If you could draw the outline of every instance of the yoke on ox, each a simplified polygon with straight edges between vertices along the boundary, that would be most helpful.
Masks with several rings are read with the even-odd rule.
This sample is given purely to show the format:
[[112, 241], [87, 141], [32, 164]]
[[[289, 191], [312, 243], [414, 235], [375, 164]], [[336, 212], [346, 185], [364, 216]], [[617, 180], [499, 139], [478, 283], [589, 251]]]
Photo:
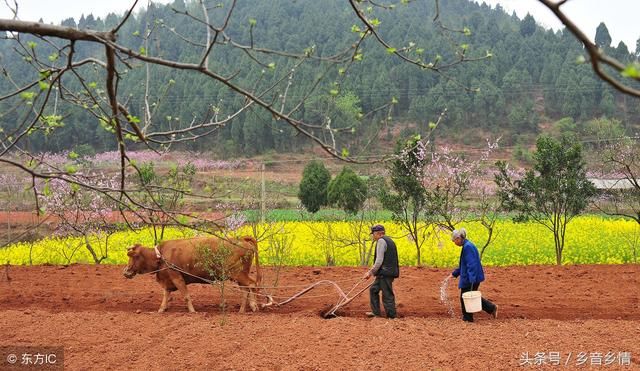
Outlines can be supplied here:
[[[172, 291], [178, 290], [184, 296], [189, 312], [195, 312], [187, 287], [190, 283], [209, 283], [225, 277], [236, 281], [243, 292], [240, 313], [244, 312], [248, 299], [250, 307], [253, 311], [258, 310], [256, 299], [257, 287], [261, 282], [257, 242], [253, 237], [246, 236], [239, 239], [232, 239], [212, 237], [204, 237], [176, 240], [164, 241], [154, 248], [146, 248], [138, 244], [134, 246], [127, 248], [129, 261], [123, 272], [125, 278], [132, 278], [137, 274], [156, 273], [156, 279], [164, 290], [163, 299], [158, 312], [163, 312], [167, 309], [169, 296]], [[224, 248], [224, 259], [214, 260], [218, 266], [205, 266], [212, 263], [207, 259], [207, 265], [202, 262], [204, 256], [220, 252]], [[252, 279], [249, 274], [254, 256], [256, 268], [256, 280]]]

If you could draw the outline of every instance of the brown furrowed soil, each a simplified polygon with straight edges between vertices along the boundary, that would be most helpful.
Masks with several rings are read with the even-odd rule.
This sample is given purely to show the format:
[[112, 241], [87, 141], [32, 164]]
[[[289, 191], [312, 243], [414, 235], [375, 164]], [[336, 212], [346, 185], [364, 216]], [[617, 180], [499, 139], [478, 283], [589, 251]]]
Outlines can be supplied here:
[[[161, 292], [153, 276], [147, 275], [128, 280], [122, 276], [122, 266], [73, 265], [69, 266], [0, 267], [0, 346], [63, 346], [65, 369], [134, 369], [209, 370], [214, 369], [397, 370], [444, 369], [448, 370], [545, 369], [640, 369], [640, 265], [598, 266], [542, 266], [486, 268], [486, 281], [480, 286], [483, 294], [499, 306], [499, 318], [495, 320], [485, 313], [478, 313], [474, 324], [461, 322], [457, 282], [452, 282], [446, 290], [456, 314], [452, 319], [440, 299], [440, 285], [450, 270], [404, 267], [400, 278], [394, 282], [399, 319], [367, 318], [368, 292], [354, 300], [333, 319], [323, 319], [320, 314], [338, 301], [336, 290], [328, 286], [319, 287], [287, 305], [267, 308], [255, 313], [237, 314], [241, 298], [235, 284], [225, 284], [226, 312], [221, 312], [219, 286], [191, 285], [189, 289], [198, 313], [189, 314], [179, 293], [173, 293], [168, 313], [158, 314]], [[279, 289], [269, 289], [278, 302], [320, 280], [333, 280], [347, 292], [364, 273], [364, 268], [322, 268], [286, 268], [281, 272]], [[275, 277], [275, 268], [265, 267], [264, 285], [271, 285]], [[4, 354], [0, 361], [0, 369], [7, 367]]]

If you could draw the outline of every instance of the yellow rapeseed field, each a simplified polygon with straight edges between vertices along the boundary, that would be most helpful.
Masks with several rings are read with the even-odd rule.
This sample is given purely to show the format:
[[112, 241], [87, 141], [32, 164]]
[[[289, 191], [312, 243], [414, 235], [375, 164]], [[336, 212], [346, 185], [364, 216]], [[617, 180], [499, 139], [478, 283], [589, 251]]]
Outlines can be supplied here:
[[[320, 266], [330, 264], [351, 266], [360, 265], [362, 250], [366, 254], [371, 248], [368, 226], [375, 223], [341, 222], [280, 222], [255, 226], [246, 226], [232, 233], [236, 235], [256, 235], [260, 240], [259, 247], [263, 264], [283, 264], [295, 266]], [[592, 216], [583, 216], [573, 220], [568, 227], [563, 264], [617, 264], [637, 262], [640, 254], [640, 227], [633, 221]], [[552, 264], [556, 262], [553, 236], [549, 230], [540, 225], [532, 223], [514, 223], [509, 220], [499, 220], [495, 228], [495, 240], [485, 249], [482, 260], [485, 266]], [[52, 264], [93, 263], [82, 238], [60, 238], [52, 237], [31, 243], [19, 243], [0, 249], [0, 262], [14, 264]], [[450, 241], [448, 231], [433, 229], [423, 244], [421, 253], [423, 265], [439, 267], [451, 267], [458, 263], [460, 249]], [[105, 264], [123, 264], [127, 262], [126, 247], [138, 243], [152, 247], [153, 235], [150, 228], [139, 231], [119, 232], [109, 237]], [[416, 248], [414, 243], [398, 225], [390, 221], [379, 221], [386, 226], [387, 234], [396, 240], [402, 265], [416, 265]], [[468, 237], [480, 250], [486, 240], [487, 232], [478, 222], [460, 225], [468, 230]], [[195, 235], [193, 231], [173, 228], [165, 231], [165, 239], [183, 238]], [[105, 237], [95, 236], [92, 241], [93, 248], [105, 250]]]

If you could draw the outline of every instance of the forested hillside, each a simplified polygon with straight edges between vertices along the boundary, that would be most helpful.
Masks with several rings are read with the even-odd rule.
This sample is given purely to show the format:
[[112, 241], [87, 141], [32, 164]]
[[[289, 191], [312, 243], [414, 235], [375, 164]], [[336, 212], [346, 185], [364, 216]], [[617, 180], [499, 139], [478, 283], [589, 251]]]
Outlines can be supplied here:
[[[544, 30], [530, 16], [522, 20], [503, 11], [464, 0], [440, 1], [440, 20], [448, 27], [467, 31], [460, 33], [448, 33], [432, 21], [436, 12], [433, 2], [414, 2], [378, 13], [381, 35], [396, 44], [411, 48], [426, 61], [434, 63], [455, 59], [454, 50], [463, 50], [467, 56], [482, 59], [449, 67], [444, 74], [433, 73], [403, 62], [381, 49], [362, 45], [362, 54], [346, 69], [333, 68], [319, 62], [296, 66], [296, 59], [269, 54], [270, 64], [259, 64], [241, 48], [217, 47], [210, 57], [210, 66], [242, 86], [269, 86], [279, 82], [283, 71], [291, 70], [286, 95], [275, 89], [261, 97], [270, 102], [282, 101], [283, 107], [312, 92], [302, 108], [302, 119], [322, 126], [330, 116], [335, 128], [348, 128], [337, 140], [362, 148], [367, 145], [362, 134], [383, 128], [389, 132], [402, 132], [401, 128], [423, 131], [446, 109], [447, 113], [435, 134], [470, 144], [478, 143], [487, 135], [503, 135], [503, 143], [514, 145], [531, 143], [539, 131], [557, 122], [558, 129], [590, 135], [588, 122], [601, 118], [631, 135], [640, 127], [640, 104], [612, 89], [596, 77], [588, 63], [577, 63], [583, 54], [581, 45], [569, 34]], [[227, 34], [237, 42], [292, 53], [328, 57], [351, 47], [352, 40], [344, 36], [354, 32], [353, 11], [341, 1], [296, 0], [292, 1], [238, 1]], [[244, 100], [199, 75], [165, 67], [133, 67], [122, 82], [118, 95], [133, 116], [149, 118], [169, 130], [233, 111], [247, 104]], [[123, 25], [118, 42], [145, 54], [195, 63], [203, 56], [193, 53], [184, 35], [205, 45], [207, 35], [201, 25], [191, 19], [202, 15], [200, 3], [177, 0], [170, 5], [154, 5], [131, 18]], [[270, 151], [295, 152], [310, 148], [310, 141], [265, 111], [249, 107], [217, 130], [213, 137], [181, 143], [184, 148], [201, 151], [211, 150], [227, 156], [254, 155]], [[48, 129], [58, 131], [58, 135], [50, 137], [45, 129], [30, 136], [27, 146], [36, 151], [57, 151], [76, 148], [86, 152], [116, 149], [116, 143], [104, 118], [82, 109], [86, 97], [73, 95], [73, 91], [57, 91], [53, 98], [61, 104], [48, 105], [47, 114], [62, 117]], [[5, 77], [0, 87], [0, 97], [40, 73], [28, 62], [34, 52], [61, 67], [66, 63], [42, 39], [23, 39], [23, 50], [12, 40], [0, 40], [0, 60]], [[104, 18], [89, 15], [78, 20], [67, 19], [61, 25], [107, 31], [121, 20], [112, 14]], [[606, 27], [600, 27], [595, 40], [621, 61], [630, 61], [637, 57], [623, 44], [612, 46]], [[11, 132], [23, 119], [12, 107], [15, 102], [1, 101], [0, 106], [0, 124], [4, 133]], [[99, 96], [106, 94], [99, 85], [92, 86], [104, 72], [88, 64], [83, 70], [85, 84]], [[105, 55], [103, 48], [78, 40], [74, 52], [77, 58]], [[210, 2], [212, 21], [222, 23], [224, 12], [215, 12], [217, 2]], [[22, 104], [29, 104], [34, 95], [27, 90], [21, 94]], [[80, 107], [62, 104], [64, 99], [80, 103]], [[68, 86], [81, 88], [79, 81], [68, 81]]]

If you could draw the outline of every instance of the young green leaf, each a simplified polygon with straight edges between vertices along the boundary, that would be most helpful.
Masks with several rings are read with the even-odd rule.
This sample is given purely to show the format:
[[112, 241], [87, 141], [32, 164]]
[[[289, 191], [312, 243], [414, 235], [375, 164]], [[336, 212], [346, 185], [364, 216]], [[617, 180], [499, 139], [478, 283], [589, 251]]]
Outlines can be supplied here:
[[139, 141], [139, 137], [135, 136], [137, 135], [128, 134], [128, 133], [124, 135], [125, 139], [129, 140], [133, 142], [137, 142]]
[[47, 196], [47, 197], [51, 195], [52, 193], [50, 187], [50, 182], [47, 178], [47, 180], [45, 180], [45, 185], [43, 189], [43, 195]]
[[75, 166], [71, 165], [67, 165], [65, 168], [65, 171], [70, 174], [75, 174], [77, 172], [77, 168]]
[[625, 69], [621, 72], [622, 76], [636, 79], [640, 77], [640, 64], [636, 62], [637, 63], [632, 63], [627, 65]]
[[21, 95], [20, 96], [23, 100], [28, 101], [32, 101], [35, 95], [35, 93], [31, 92], [23, 92], [19, 94]]
[[128, 115], [127, 118], [129, 122], [137, 124], [138, 122], [139, 124], [141, 120], [136, 116], [130, 115]]

